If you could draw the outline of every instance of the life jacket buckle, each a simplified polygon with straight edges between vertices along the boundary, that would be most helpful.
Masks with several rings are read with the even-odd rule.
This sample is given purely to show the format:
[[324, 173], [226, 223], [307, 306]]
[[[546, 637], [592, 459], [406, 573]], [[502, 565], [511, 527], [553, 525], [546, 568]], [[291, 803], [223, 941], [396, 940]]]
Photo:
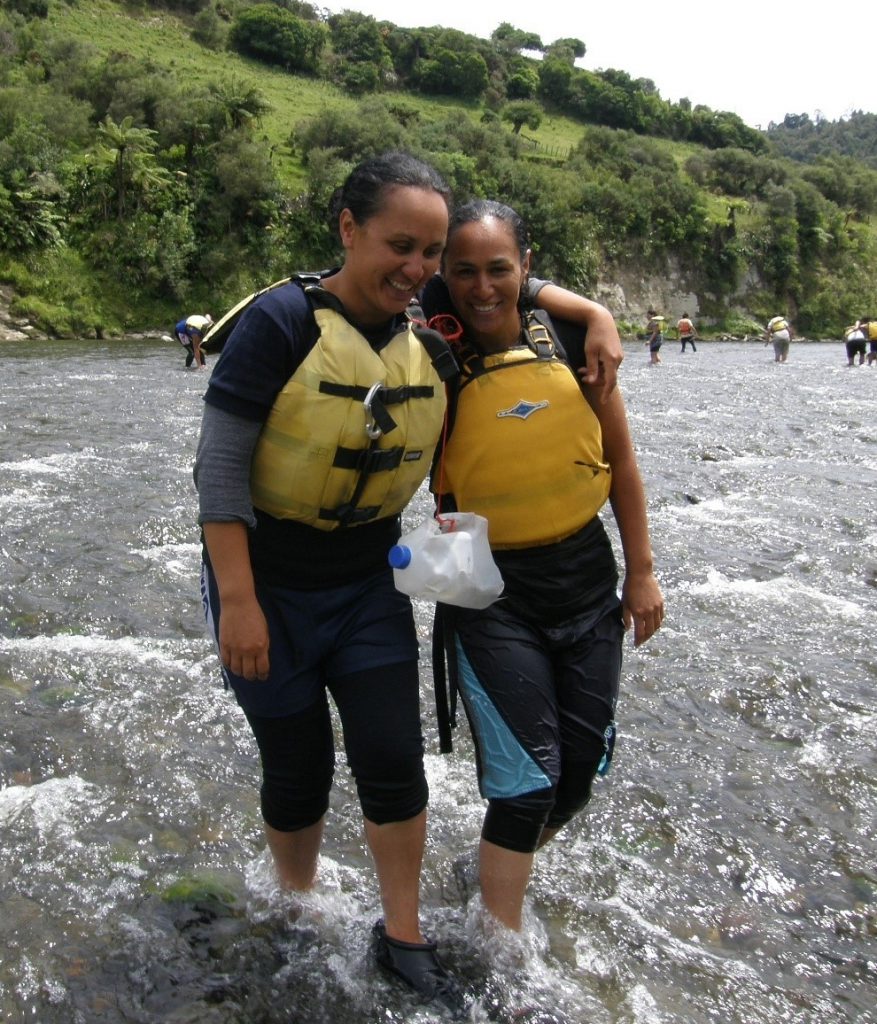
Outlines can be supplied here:
[[383, 433], [382, 428], [377, 424], [375, 415], [372, 406], [379, 392], [384, 387], [383, 382], [379, 381], [370, 386], [363, 403], [367, 418], [365, 429], [367, 435], [370, 439], [374, 440], [380, 437]]

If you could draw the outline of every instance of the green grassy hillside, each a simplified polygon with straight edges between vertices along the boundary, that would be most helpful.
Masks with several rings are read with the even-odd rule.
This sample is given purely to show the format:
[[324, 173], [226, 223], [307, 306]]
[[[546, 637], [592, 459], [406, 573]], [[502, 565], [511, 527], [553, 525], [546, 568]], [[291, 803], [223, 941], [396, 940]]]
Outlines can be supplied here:
[[[272, 150], [280, 180], [290, 189], [304, 188], [305, 178], [300, 159], [290, 151], [288, 141], [291, 130], [302, 119], [317, 116], [327, 108], [355, 108], [357, 101], [327, 81], [294, 75], [227, 50], [218, 54], [193, 41], [190, 25], [177, 14], [163, 10], [138, 11], [108, 0], [77, 0], [76, 5], [53, 4], [47, 22], [71, 39], [78, 39], [103, 53], [120, 52], [151, 61], [191, 81], [194, 87], [221, 78], [236, 78], [252, 84], [265, 96], [272, 109], [261, 118], [258, 135]], [[562, 115], [552, 114], [535, 130], [528, 129], [523, 133], [549, 155], [555, 153], [567, 155], [581, 137], [584, 126]], [[443, 120], [450, 114], [479, 119], [484, 111], [482, 103], [462, 104], [451, 100], [403, 92], [392, 94], [418, 110], [424, 120]], [[679, 145], [680, 159], [691, 149]]]
[[[476, 193], [500, 196], [518, 207], [534, 228], [540, 271], [585, 292], [601, 281], [673, 278], [677, 294], [697, 294], [702, 327], [743, 332], [781, 308], [812, 334], [836, 329], [852, 314], [877, 306], [877, 173], [845, 157], [820, 169], [783, 159], [760, 137], [752, 150], [675, 140], [666, 122], [661, 138], [579, 121], [544, 107], [538, 125], [514, 134], [495, 95], [471, 102], [399, 89], [379, 93], [362, 103], [324, 77], [295, 75], [228, 50], [211, 50], [194, 39], [192, 20], [162, 8], [97, 0], [51, 0], [47, 19], [5, 24], [16, 35], [8, 69], [0, 68], [0, 276], [18, 291], [14, 311], [57, 333], [168, 325], [182, 309], [221, 308], [265, 281], [333, 259], [331, 238], [320, 221], [326, 198], [352, 161], [387, 136], [431, 157], [446, 175], [458, 198]], [[219, 125], [209, 88], [224, 84], [257, 93], [265, 109], [245, 126]], [[131, 133], [140, 155], [119, 147], [120, 134]], [[199, 97], [205, 125], [198, 124], [188, 97]], [[650, 106], [628, 78], [628, 100]], [[119, 175], [130, 174], [125, 211]], [[4, 222], [19, 238], [3, 244]], [[656, 99], [650, 109], [678, 115]]]

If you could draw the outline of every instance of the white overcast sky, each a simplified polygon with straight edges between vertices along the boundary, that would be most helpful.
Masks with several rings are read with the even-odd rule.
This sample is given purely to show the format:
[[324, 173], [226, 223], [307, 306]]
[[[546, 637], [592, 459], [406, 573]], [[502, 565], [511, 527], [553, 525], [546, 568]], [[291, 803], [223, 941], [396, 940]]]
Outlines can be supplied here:
[[872, 52], [876, 21], [869, 0], [835, 0], [824, 3], [787, 4], [776, 0], [733, 0], [711, 4], [708, 0], [609, 0], [597, 5], [574, 0], [442, 0], [430, 6], [395, 0], [330, 0], [324, 5], [331, 11], [356, 10], [403, 27], [443, 25], [486, 39], [502, 21], [539, 35], [545, 45], [559, 38], [572, 37], [583, 40], [588, 52], [579, 65], [592, 70], [613, 67], [653, 81], [663, 99], [675, 101], [687, 96], [693, 103], [736, 113], [748, 124], [767, 128], [770, 121], [780, 122], [787, 113], [805, 113], [835, 121], [855, 110], [877, 112], [877, 71]]

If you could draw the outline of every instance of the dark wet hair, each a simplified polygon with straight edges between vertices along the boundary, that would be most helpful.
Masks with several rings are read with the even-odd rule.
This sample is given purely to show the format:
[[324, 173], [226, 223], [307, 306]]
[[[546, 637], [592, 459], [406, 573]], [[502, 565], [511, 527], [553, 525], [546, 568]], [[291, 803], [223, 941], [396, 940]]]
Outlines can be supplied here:
[[467, 202], [451, 213], [448, 234], [448, 242], [453, 237], [454, 233], [466, 224], [478, 222], [490, 217], [500, 220], [508, 226], [518, 248], [521, 261], [525, 259], [529, 244], [528, 232], [523, 218], [512, 208], [495, 200], [475, 199]]
[[409, 153], [398, 151], [388, 151], [368, 159], [358, 164], [333, 195], [330, 205], [330, 216], [333, 227], [337, 230], [340, 214], [345, 209], [349, 209], [357, 224], [361, 225], [379, 213], [384, 204], [386, 193], [394, 187], [411, 187], [437, 192], [450, 208], [451, 190], [439, 173], [430, 165]]

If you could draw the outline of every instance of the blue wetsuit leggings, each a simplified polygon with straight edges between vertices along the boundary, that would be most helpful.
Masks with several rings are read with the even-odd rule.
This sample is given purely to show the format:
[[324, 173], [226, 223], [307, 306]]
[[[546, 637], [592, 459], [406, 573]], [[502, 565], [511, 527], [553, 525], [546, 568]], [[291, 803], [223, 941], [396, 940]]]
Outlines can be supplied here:
[[538, 848], [543, 828], [557, 829], [567, 823], [590, 800], [591, 786], [612, 735], [620, 678], [623, 629], [620, 603], [614, 593], [596, 607], [557, 626], [541, 626], [525, 620], [500, 600], [484, 611], [461, 611], [455, 620], [459, 682], [476, 749], [480, 792], [489, 802], [481, 836], [487, 840], [510, 851], [531, 852]]

